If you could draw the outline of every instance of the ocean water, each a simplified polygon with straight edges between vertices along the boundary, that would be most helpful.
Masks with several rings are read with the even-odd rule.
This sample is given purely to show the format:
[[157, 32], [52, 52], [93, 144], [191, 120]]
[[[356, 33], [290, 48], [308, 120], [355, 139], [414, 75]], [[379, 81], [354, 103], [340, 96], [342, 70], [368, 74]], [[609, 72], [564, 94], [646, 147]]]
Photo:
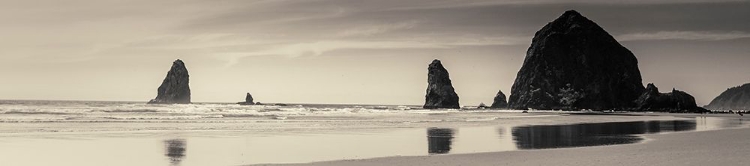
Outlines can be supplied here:
[[179, 165], [183, 166], [202, 165], [240, 165], [274, 163], [300, 163], [321, 161], [372, 158], [378, 157], [440, 155], [555, 148], [565, 148], [636, 143], [644, 139], [639, 135], [691, 131], [712, 130], [748, 126], [742, 119], [733, 119], [709, 117], [685, 118], [669, 116], [646, 116], [570, 115], [565, 113], [536, 111], [527, 114], [517, 110], [424, 110], [416, 106], [320, 105], [300, 105], [274, 106], [266, 105], [246, 106], [224, 103], [206, 103], [175, 105], [151, 105], [140, 102], [44, 101], [7, 101], [0, 101], [0, 165]]
[[[240, 105], [232, 103], [158, 104], [147, 104], [143, 102], [76, 101], [39, 101], [17, 100], [2, 100], [0, 104], [0, 133], [80, 132], [155, 131], [169, 130], [190, 131], [214, 131], [231, 130], [256, 133], [263, 132], [291, 131], [300, 132], [311, 130], [338, 130], [350, 128], [367, 129], [388, 127], [411, 126], [433, 122], [479, 122], [495, 120], [504, 116], [486, 116], [481, 113], [514, 112], [502, 110], [425, 110], [418, 106], [376, 105], [299, 104], [273, 105]], [[515, 115], [507, 117], [523, 117], [527, 115]]]
[[240, 105], [232, 103], [206, 103], [184, 104], [146, 104], [146, 102], [124, 102], [102, 101], [50, 101], [28, 100], [0, 100], [0, 114], [3, 121], [65, 121], [77, 120], [81, 121], [132, 120], [179, 120], [214, 119], [240, 117], [278, 118], [288, 116], [296, 116], [338, 114], [365, 114], [402, 112], [406, 110], [416, 110], [410, 112], [419, 113], [420, 106], [390, 106], [356, 105], [314, 104], [284, 104], [284, 106], [274, 105]]

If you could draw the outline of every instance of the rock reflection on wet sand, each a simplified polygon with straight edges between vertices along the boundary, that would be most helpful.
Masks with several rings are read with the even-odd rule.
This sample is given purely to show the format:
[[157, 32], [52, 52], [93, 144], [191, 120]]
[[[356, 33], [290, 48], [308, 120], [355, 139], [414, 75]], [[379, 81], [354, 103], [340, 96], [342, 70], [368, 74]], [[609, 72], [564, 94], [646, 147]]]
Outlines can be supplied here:
[[170, 163], [175, 166], [180, 165], [180, 163], [183, 159], [185, 157], [186, 147], [186, 141], [183, 139], [171, 139], [169, 140], [165, 140], [164, 142], [166, 149], [166, 156], [169, 157]]
[[451, 148], [452, 141], [454, 133], [454, 130], [449, 128], [430, 128], [427, 130], [428, 144], [428, 153], [431, 154], [445, 154], [450, 152]]
[[673, 121], [649, 121], [627, 122], [594, 123], [583, 124], [561, 125], [548, 125], [522, 126], [513, 128], [512, 134], [518, 148], [521, 149], [538, 149], [594, 146], [635, 143], [643, 139], [635, 135], [641, 134], [667, 132], [696, 130], [697, 125], [695, 120], [675, 120]]

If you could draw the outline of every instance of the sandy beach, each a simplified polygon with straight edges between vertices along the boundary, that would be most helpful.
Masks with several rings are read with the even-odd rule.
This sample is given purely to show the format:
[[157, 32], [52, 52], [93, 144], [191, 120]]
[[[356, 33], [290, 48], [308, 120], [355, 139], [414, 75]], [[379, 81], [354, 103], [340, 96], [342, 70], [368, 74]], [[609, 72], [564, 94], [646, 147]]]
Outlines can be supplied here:
[[[292, 165], [321, 165], [332, 166], [355, 165], [402, 165], [406, 166], [429, 165], [593, 165], [661, 165], [668, 166], [701, 165], [745, 165], [750, 162], [750, 157], [746, 156], [750, 151], [750, 143], [746, 142], [750, 134], [750, 128], [731, 129], [708, 131], [684, 132], [661, 134], [649, 134], [644, 136], [647, 140], [641, 143], [621, 145], [553, 149], [498, 152], [470, 154], [440, 155], [405, 157], [390, 157], [370, 159], [321, 162], [302, 164], [289, 164]], [[736, 115], [707, 115], [709, 116], [727, 118], [739, 121], [750, 121], [747, 117], [740, 117]]]
[[239, 107], [229, 104], [149, 106], [151, 105], [116, 105], [96, 108], [105, 111], [80, 111], [76, 105], [53, 109], [47, 112], [24, 113], [11, 111], [0, 115], [0, 164], [16, 165], [100, 165], [159, 165], [188, 166], [219, 165], [223, 166], [279, 164], [304, 165], [683, 165], [703, 165], [707, 163], [733, 165], [744, 162], [745, 158], [738, 154], [747, 153], [750, 149], [741, 138], [750, 134], [746, 118], [733, 114], [716, 115], [651, 113], [609, 113], [542, 111], [526, 113], [510, 110], [413, 110], [352, 108], [278, 107]]

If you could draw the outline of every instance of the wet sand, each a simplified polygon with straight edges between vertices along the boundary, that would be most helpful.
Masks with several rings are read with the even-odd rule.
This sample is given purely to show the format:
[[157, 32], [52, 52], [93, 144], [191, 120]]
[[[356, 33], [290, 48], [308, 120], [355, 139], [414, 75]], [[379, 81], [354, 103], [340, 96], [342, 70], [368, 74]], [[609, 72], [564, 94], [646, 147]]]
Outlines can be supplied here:
[[[682, 132], [663, 134], [651, 134], [643, 135], [647, 140], [641, 143], [619, 145], [553, 149], [496, 152], [469, 154], [441, 155], [402, 157], [390, 157], [370, 159], [321, 162], [301, 164], [288, 164], [292, 165], [324, 165], [328, 166], [361, 165], [401, 165], [408, 166], [431, 165], [663, 165], [667, 166], [702, 165], [747, 165], [750, 161], [750, 142], [747, 141], [750, 136], [750, 128], [740, 128], [736, 129], [729, 129], [708, 131]], [[750, 121], [750, 118], [733, 115], [705, 115], [709, 116], [718, 117], [741, 121]], [[695, 116], [693, 115], [676, 115], [680, 116]]]
[[[687, 145], [671, 145], [675, 143], [692, 144], [692, 141], [658, 142], [672, 139], [673, 131], [692, 133], [745, 126], [750, 120], [734, 121], [737, 115], [709, 115], [714, 117], [701, 119], [689, 114], [635, 114], [626, 116], [609, 114], [603, 115], [570, 115], [560, 112], [509, 113], [499, 112], [451, 112], [441, 113], [430, 112], [426, 113], [405, 113], [310, 116], [292, 116], [284, 120], [256, 118], [231, 118], [188, 120], [134, 120], [94, 121], [77, 119], [49, 122], [0, 122], [0, 163], [10, 165], [176, 165], [184, 166], [201, 165], [243, 165], [269, 163], [308, 163], [312, 165], [515, 165], [532, 165], [552, 163], [546, 159], [559, 159], [565, 166], [579, 162], [626, 161], [645, 157], [629, 154], [643, 152], [646, 157], [653, 157], [654, 161], [669, 159], [669, 155], [684, 156], [671, 153], [680, 146], [691, 148]], [[586, 134], [595, 135], [607, 133], [618, 131], [627, 134], [647, 133], [645, 143], [601, 147], [542, 150], [525, 150], [552, 146], [572, 147], [585, 145], [571, 140], [581, 140]], [[703, 143], [697, 148], [720, 151], [723, 147], [716, 149]], [[607, 123], [604, 125], [579, 125], [582, 123]], [[580, 160], [582, 156], [589, 156], [594, 161]], [[644, 149], [652, 144], [662, 148]], [[424, 156], [420, 157], [391, 157], [387, 156]], [[721, 136], [718, 140], [730, 138]], [[691, 157], [696, 154], [685, 154]]]

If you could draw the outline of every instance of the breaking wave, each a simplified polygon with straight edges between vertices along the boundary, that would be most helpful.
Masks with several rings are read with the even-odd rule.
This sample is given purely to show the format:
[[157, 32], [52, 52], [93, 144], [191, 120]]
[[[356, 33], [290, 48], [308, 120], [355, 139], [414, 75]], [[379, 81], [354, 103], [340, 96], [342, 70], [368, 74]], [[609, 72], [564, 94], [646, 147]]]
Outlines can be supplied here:
[[[185, 104], [147, 104], [143, 102], [114, 102], [92, 101], [0, 101], [0, 122], [74, 122], [78, 123], [91, 122], [146, 122], [150, 123], [198, 121], [210, 123], [217, 122], [251, 120], [257, 121], [261, 120], [280, 121], [298, 121], [304, 119], [311, 119], [303, 117], [316, 117], [312, 119], [340, 120], [342, 119], [349, 120], [370, 121], [377, 118], [386, 121], [396, 123], [454, 122], [472, 122], [491, 121], [503, 118], [492, 116], [488, 117], [477, 115], [471, 118], [463, 117], [452, 119], [446, 119], [445, 115], [460, 112], [504, 112], [495, 110], [463, 110], [457, 109], [435, 110], [425, 110], [418, 106], [394, 106], [360, 105], [289, 104], [277, 105], [241, 105], [230, 103], [207, 103]], [[397, 118], [382, 118], [385, 116], [392, 116]], [[416, 120], [412, 117], [422, 117]]]

